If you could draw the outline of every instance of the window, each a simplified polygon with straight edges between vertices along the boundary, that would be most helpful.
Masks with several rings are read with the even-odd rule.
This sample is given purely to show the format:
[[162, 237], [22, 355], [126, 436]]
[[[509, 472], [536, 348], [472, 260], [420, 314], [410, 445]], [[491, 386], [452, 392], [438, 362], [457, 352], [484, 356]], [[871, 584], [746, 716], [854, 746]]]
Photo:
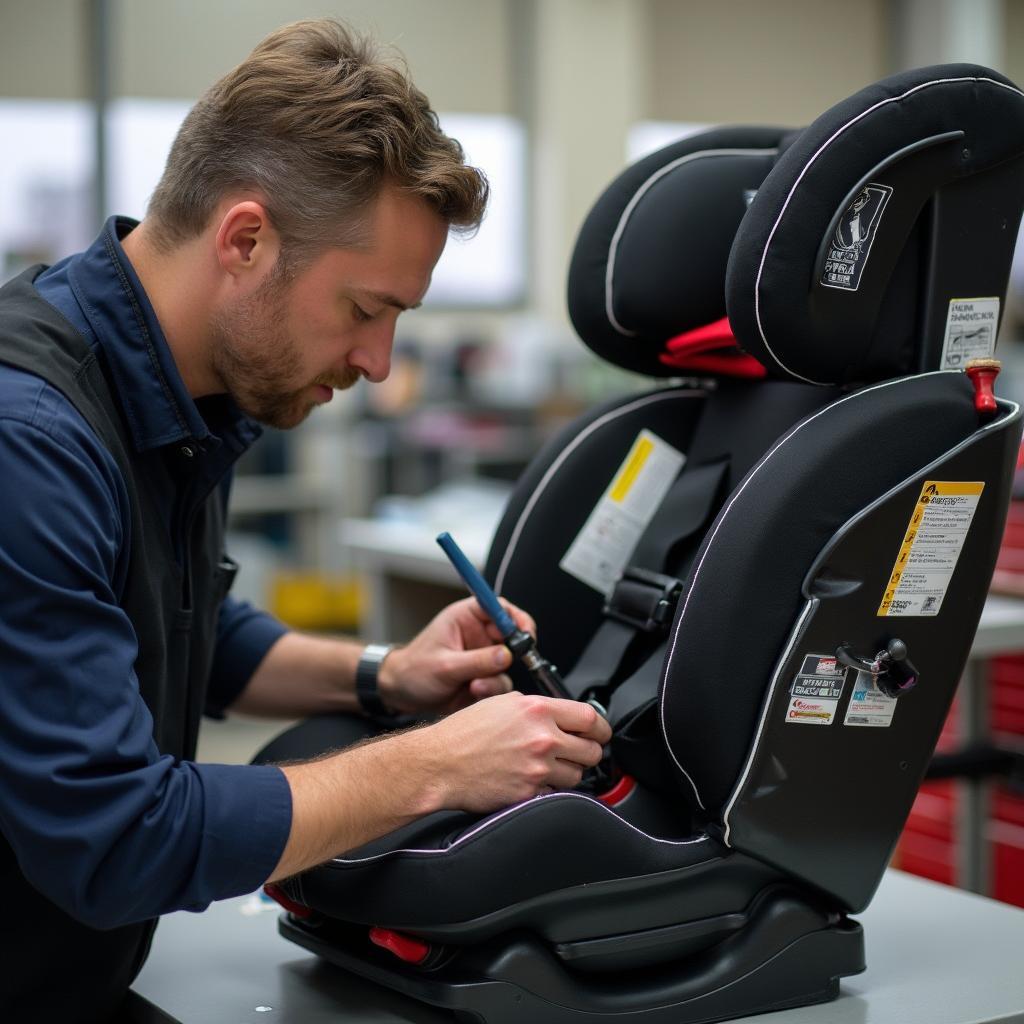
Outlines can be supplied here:
[[4, 158], [0, 163], [0, 281], [8, 280], [27, 266], [41, 262], [50, 263], [89, 244], [93, 236], [93, 203], [91, 187], [94, 168], [93, 121], [89, 105], [82, 102], [37, 100], [0, 100], [0, 136], [4, 141]]

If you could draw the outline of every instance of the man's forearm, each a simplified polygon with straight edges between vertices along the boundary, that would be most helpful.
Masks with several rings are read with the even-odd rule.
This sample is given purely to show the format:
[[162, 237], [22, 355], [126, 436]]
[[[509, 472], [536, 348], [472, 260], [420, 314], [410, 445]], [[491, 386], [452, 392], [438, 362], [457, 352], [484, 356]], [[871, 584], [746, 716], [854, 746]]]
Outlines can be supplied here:
[[292, 823], [289, 838], [280, 861], [268, 881], [276, 881], [302, 871], [396, 829], [445, 805], [445, 796], [440, 780], [445, 775], [441, 764], [435, 764], [434, 749], [425, 729], [412, 729], [351, 747], [344, 751], [313, 762], [282, 767], [292, 791]]
[[358, 711], [358, 704], [354, 690], [355, 670], [363, 645], [358, 642], [310, 636], [290, 631], [272, 645], [245, 688], [229, 709], [248, 714], [278, 717], [297, 717], [335, 711]]

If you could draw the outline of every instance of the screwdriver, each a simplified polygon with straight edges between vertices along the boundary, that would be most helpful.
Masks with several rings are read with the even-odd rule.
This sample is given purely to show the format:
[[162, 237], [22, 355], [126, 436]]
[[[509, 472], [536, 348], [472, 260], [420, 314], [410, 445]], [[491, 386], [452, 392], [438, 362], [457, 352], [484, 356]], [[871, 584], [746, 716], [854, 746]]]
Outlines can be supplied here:
[[532, 677], [549, 696], [572, 699], [556, 667], [539, 654], [534, 637], [526, 631], [519, 629], [511, 616], [501, 604], [494, 592], [448, 532], [442, 532], [436, 539], [456, 570], [483, 610], [492, 620], [502, 635], [502, 640], [514, 656], [520, 659]]

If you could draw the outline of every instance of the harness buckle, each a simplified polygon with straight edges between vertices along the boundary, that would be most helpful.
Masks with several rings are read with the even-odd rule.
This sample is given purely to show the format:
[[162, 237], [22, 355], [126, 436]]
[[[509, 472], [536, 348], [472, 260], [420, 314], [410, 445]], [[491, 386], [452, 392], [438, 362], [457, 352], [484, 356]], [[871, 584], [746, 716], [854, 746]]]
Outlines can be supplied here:
[[603, 609], [605, 615], [647, 633], [655, 633], [667, 631], [674, 615], [683, 584], [679, 579], [636, 567], [627, 567], [616, 583]]

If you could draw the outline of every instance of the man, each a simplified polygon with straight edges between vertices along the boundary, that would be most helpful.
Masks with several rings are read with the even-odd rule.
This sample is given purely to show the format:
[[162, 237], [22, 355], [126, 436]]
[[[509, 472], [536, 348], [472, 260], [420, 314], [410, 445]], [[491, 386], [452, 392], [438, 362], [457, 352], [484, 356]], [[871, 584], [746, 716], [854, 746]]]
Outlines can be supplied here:
[[[233, 568], [222, 552], [224, 507], [231, 466], [259, 433], [252, 420], [288, 428], [362, 376], [374, 383], [386, 378], [396, 317], [422, 300], [449, 230], [479, 223], [487, 187], [403, 72], [378, 60], [367, 43], [332, 21], [298, 23], [275, 32], [202, 98], [185, 121], [142, 224], [113, 217], [91, 249], [46, 269], [29, 271], [0, 291], [0, 470], [9, 495], [0, 531], [0, 874], [4, 895], [0, 1016], [6, 1020], [110, 1020], [145, 957], [156, 916], [251, 890], [309, 867], [440, 808], [487, 812], [554, 788], [571, 787], [600, 756], [609, 727], [586, 705], [507, 692], [510, 655], [471, 600], [446, 608], [415, 640], [383, 657], [351, 643], [298, 635], [226, 595]], [[199, 715], [228, 708], [292, 716], [358, 709], [354, 680], [361, 657], [368, 706], [448, 717], [305, 764], [248, 767], [193, 763]], [[512, 608], [521, 627], [534, 628], [528, 614]]]

